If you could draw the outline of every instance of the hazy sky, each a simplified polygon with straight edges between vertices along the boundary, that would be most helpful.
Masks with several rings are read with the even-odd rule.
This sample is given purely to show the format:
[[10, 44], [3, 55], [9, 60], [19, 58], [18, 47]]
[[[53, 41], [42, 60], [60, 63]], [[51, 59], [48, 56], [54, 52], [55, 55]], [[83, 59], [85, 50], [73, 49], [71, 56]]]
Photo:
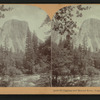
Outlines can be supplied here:
[[[90, 5], [91, 9], [89, 10], [79, 11], [82, 12], [83, 16], [82, 17], [78, 17], [74, 16], [73, 19], [73, 20], [77, 22], [77, 26], [80, 28], [83, 22], [88, 19], [91, 18], [99, 19], [100, 21], [100, 5], [94, 5], [96, 4], [92, 5], [94, 4], [88, 4], [89, 7]], [[62, 35], [61, 35], [57, 33], [57, 34], [53, 37], [55, 42], [58, 43], [59, 43], [60, 38], [61, 36], [64, 40], [66, 38], [66, 34]], [[77, 15], [75, 14], [76, 12], [76, 7], [73, 12], [74, 15]], [[75, 29], [78, 34], [79, 30], [80, 29]], [[88, 6], [86, 5], [81, 5], [85, 7], [86, 6]], [[77, 5], [73, 5], [71, 6], [75, 6]], [[63, 9], [63, 8], [62, 7], [62, 9]], [[57, 38], [57, 39], [56, 40], [56, 38]]]
[[29, 25], [29, 27], [31, 31], [32, 33], [34, 29], [38, 34], [37, 35], [40, 39], [44, 41], [45, 35], [44, 33], [50, 29], [50, 26], [45, 26], [41, 28], [39, 28], [40, 26], [43, 22], [47, 15], [47, 13], [43, 10], [39, 8], [34, 6], [24, 5], [16, 5], [12, 4], [14, 5], [5, 5], [5, 7], [11, 7], [15, 8], [11, 11], [5, 12], [5, 18], [1, 18], [0, 21], [0, 27], [2, 27], [2, 25], [3, 25], [5, 21], [12, 19], [16, 19], [24, 21], [27, 21]]
[[[100, 21], [100, 5], [94, 4], [95, 5], [91, 4], [87, 4], [89, 5], [82, 5], [82, 7], [90, 6], [92, 8], [88, 10], [79, 11], [82, 12], [83, 17], [82, 15], [82, 17], [78, 17], [74, 16], [77, 15], [75, 14], [77, 10], [75, 7], [72, 13], [74, 14], [72, 15], [74, 15], [72, 19], [77, 22], [77, 24], [79, 27], [80, 28], [83, 22], [88, 19], [91, 18], [99, 19]], [[76, 5], [71, 5], [74, 6], [78, 6]], [[62, 7], [61, 9], [63, 9]], [[67, 7], [67, 6], [66, 5], [66, 7]], [[77, 31], [78, 31], [78, 30], [77, 29]]]
[[[49, 25], [45, 25], [44, 27], [40, 28], [40, 26], [43, 22], [45, 19], [47, 15], [47, 13], [43, 10], [39, 8], [34, 6], [24, 5], [16, 5], [12, 4], [14, 5], [5, 5], [6, 7], [10, 7], [8, 6], [15, 8], [11, 11], [5, 12], [5, 17], [4, 19], [0, 19], [0, 27], [2, 27], [2, 25], [3, 25], [5, 21], [12, 19], [16, 19], [26, 21], [28, 22], [30, 30], [31, 30], [32, 33], [34, 29], [36, 32], [37, 33], [38, 33], [37, 35], [40, 39], [44, 41], [45, 37], [49, 34], [45, 35], [45, 33], [49, 30], [50, 30], [51, 27], [49, 23]], [[100, 5], [88, 5], [91, 6], [91, 9], [86, 11], [82, 11], [83, 15], [83, 17], [79, 18], [79, 17], [77, 18], [75, 17], [72, 19], [76, 20], [79, 27], [82, 25], [83, 21], [89, 18], [95, 18], [100, 19]]]
[[[84, 20], [91, 18], [95, 18], [100, 20], [100, 5], [97, 5], [93, 4], [95, 5], [91, 4], [87, 6], [91, 6], [91, 9], [89, 10], [82, 11], [83, 16], [81, 17], [76, 18], [78, 17], [74, 17], [74, 18], [77, 22], [77, 25], [80, 27], [82, 24]], [[82, 6], [86, 6], [88, 5], [84, 5]]]

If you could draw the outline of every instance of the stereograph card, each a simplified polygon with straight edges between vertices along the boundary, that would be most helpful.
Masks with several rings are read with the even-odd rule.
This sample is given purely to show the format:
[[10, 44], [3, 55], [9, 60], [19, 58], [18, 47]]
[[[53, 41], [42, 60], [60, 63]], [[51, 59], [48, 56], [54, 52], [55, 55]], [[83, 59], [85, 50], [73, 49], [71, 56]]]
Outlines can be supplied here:
[[100, 5], [94, 4], [0, 4], [0, 62], [0, 94], [100, 94], [100, 12], [99, 14], [100, 9]]

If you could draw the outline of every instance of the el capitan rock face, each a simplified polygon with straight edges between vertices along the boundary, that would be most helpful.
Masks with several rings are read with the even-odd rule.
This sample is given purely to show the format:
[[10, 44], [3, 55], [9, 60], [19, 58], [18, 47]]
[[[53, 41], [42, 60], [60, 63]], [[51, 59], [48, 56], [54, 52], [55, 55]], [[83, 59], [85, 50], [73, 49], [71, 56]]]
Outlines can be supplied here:
[[[7, 43], [7, 45], [10, 49], [11, 47], [13, 51], [20, 50], [25, 51], [25, 44], [27, 32], [30, 31], [29, 28], [28, 23], [24, 21], [21, 21], [13, 19], [12, 20], [6, 21], [3, 26], [0, 33], [1, 34], [0, 37], [0, 45], [3, 45], [3, 47], [6, 40]], [[79, 46], [80, 43], [82, 45], [84, 41], [86, 42], [86, 46], [92, 49], [91, 50], [91, 51], [95, 51], [96, 49], [100, 49], [100, 20], [92, 18], [85, 20], [82, 24], [80, 28], [79, 33], [74, 37], [73, 37], [75, 41], [75, 43], [74, 41], [75, 45]], [[65, 33], [63, 37], [65, 37], [66, 34]], [[60, 38], [62, 37], [56, 36]], [[60, 40], [59, 38], [58, 40]]]
[[25, 47], [26, 35], [29, 30], [28, 23], [24, 21], [14, 20], [15, 19], [7, 21], [6, 21], [3, 26], [2, 29], [1, 33], [0, 34], [1, 34], [0, 37], [0, 45], [3, 45], [4, 47], [5, 41], [8, 48], [12, 48], [12, 51], [20, 50], [25, 51]]
[[85, 20], [81, 26], [79, 32], [76, 37], [76, 39], [77, 45], [82, 44], [84, 43], [82, 42], [85, 42], [87, 47], [91, 48], [91, 51], [95, 51], [96, 49], [100, 49], [100, 20], [92, 18]]
[[[99, 51], [100, 47], [100, 20], [94, 18], [90, 18], [90, 19], [85, 20], [82, 24], [79, 30], [80, 31], [75, 34], [77, 35], [73, 34], [72, 39], [73, 39], [73, 43], [74, 47], [79, 47], [79, 45], [83, 45], [84, 43], [84, 41], [88, 49], [89, 47], [93, 53], [94, 50], [94, 52], [98, 49]], [[65, 40], [66, 38], [67, 33], [66, 32], [62, 35], [61, 36], [58, 32], [58, 35], [56, 31], [56, 34], [55, 32], [51, 33], [53, 34], [52, 39], [52, 41], [58, 44], [59, 44], [60, 39], [62, 38], [62, 40]]]
[[[14, 19], [6, 21], [0, 31], [0, 45], [5, 46], [5, 42], [6, 44], [6, 46], [10, 49], [11, 48], [13, 52], [15, 52], [19, 50], [23, 51], [24, 52], [25, 52], [26, 40], [27, 32], [30, 32], [30, 31], [28, 24], [26, 21], [22, 21]], [[38, 42], [40, 43], [44, 42], [38, 38]], [[31, 32], [33, 34], [35, 33], [33, 33]]]

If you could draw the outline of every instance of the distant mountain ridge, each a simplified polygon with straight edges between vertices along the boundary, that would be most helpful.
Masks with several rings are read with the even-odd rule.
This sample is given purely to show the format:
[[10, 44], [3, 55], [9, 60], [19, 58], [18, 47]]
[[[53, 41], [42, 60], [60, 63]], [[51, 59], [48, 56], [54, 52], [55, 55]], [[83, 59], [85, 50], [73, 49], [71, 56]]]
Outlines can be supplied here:
[[96, 49], [100, 49], [100, 20], [92, 18], [85, 20], [82, 24], [80, 28], [79, 32], [76, 37], [76, 43], [78, 47], [80, 43], [82, 46], [83, 42], [86, 42], [86, 46], [92, 50], [90, 51], [95, 51]]
[[[5, 41], [8, 48], [12, 48], [12, 52], [13, 50], [14, 52], [18, 50], [20, 50], [24, 52], [25, 52], [26, 38], [27, 32], [30, 31], [29, 28], [29, 26], [27, 22], [26, 21], [22, 21], [14, 19], [13, 19], [6, 21], [4, 24], [0, 33], [0, 45], [4, 46], [5, 45]], [[40, 39], [39, 42], [42, 42]]]
[[[90, 19], [85, 20], [82, 24], [79, 30], [79, 32], [76, 32], [78, 33], [72, 35], [73, 45], [75, 47], [79, 47], [79, 45], [83, 45], [84, 41], [86, 45], [86, 47], [91, 49], [91, 51], [95, 51], [100, 49], [100, 20], [98, 19], [92, 18], [88, 18]], [[61, 37], [63, 41], [64, 40], [66, 39], [67, 32], [66, 32], [62, 35], [58, 33], [55, 31], [53, 31], [52, 36], [52, 41], [58, 44], [59, 44], [59, 42], [61, 39]]]

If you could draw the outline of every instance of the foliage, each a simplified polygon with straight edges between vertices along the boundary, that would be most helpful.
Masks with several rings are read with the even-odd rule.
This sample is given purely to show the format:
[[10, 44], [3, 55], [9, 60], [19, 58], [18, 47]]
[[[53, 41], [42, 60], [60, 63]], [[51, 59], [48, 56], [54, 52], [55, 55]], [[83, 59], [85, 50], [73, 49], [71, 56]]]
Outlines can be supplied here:
[[10, 7], [5, 7], [5, 5], [0, 5], [0, 18], [5, 18], [5, 14], [3, 12], [7, 11], [5, 12], [9, 11], [12, 11], [14, 9]]
[[91, 52], [90, 48], [87, 47], [87, 40], [85, 40], [83, 41], [83, 45], [80, 44], [79, 47], [73, 47], [74, 44], [72, 40], [72, 35], [77, 34], [74, 30], [79, 27], [77, 25], [77, 24], [75, 20], [73, 20], [73, 17], [80, 17], [84, 16], [82, 12], [83, 11], [89, 10], [92, 7], [86, 6], [82, 7], [82, 5], [77, 5], [79, 6], [74, 6], [64, 7], [64, 8], [59, 10], [55, 15], [52, 22], [53, 24], [52, 28], [54, 31], [54, 32], [59, 34], [62, 35], [66, 33], [66, 39], [64, 40], [61, 38], [59, 43], [57, 45], [53, 40], [52, 43], [52, 74], [53, 72], [52, 81], [53, 82], [52, 85], [55, 86], [86, 86], [87, 82], [88, 81], [84, 81], [80, 79], [78, 79], [74, 80], [77, 75], [79, 78], [85, 76], [83, 75], [87, 75], [89, 77], [94, 77], [92, 76], [100, 74], [100, 70], [98, 70], [100, 65], [100, 53], [98, 49], [97, 52]]
[[56, 13], [53, 19], [52, 24], [52, 29], [59, 32], [60, 35], [61, 33], [61, 35], [65, 33], [66, 32], [69, 34], [73, 34], [74, 32], [74, 28], [78, 28], [77, 23], [77, 22], [73, 20], [73, 17], [82, 17], [83, 16], [82, 11], [88, 10], [92, 7], [88, 6], [84, 6], [84, 8], [82, 5], [79, 5], [75, 6], [71, 6], [65, 7], [62, 9], [61, 9], [57, 12]]
[[51, 57], [51, 47], [50, 49], [51, 41], [51, 37], [47, 37], [49, 38], [43, 43], [39, 43], [38, 40], [38, 39], [36, 35], [35, 30], [33, 34], [32, 37], [30, 32], [27, 33], [26, 44], [26, 48], [24, 62], [23, 61], [24, 65], [25, 70], [26, 68], [26, 73], [30, 74], [39, 73], [39, 72], [44, 73], [50, 71]]

